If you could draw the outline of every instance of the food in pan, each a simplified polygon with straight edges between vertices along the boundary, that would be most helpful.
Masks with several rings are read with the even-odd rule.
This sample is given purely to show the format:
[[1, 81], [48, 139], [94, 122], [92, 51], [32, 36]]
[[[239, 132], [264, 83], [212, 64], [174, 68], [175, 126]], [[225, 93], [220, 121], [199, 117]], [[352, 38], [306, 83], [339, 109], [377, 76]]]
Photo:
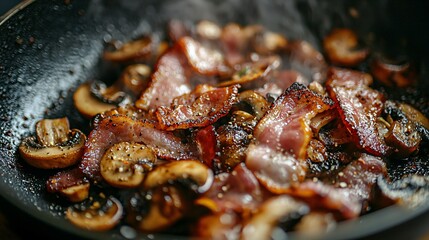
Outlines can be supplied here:
[[89, 81], [77, 87], [73, 96], [76, 111], [87, 119], [90, 131], [71, 130], [67, 118], [41, 120], [37, 124], [35, 137], [28, 137], [22, 141], [19, 151], [23, 159], [34, 167], [58, 170], [46, 183], [46, 191], [67, 200], [70, 206], [64, 215], [76, 226], [96, 231], [103, 231], [126, 225], [144, 233], [165, 233], [217, 239], [269, 239], [272, 234], [282, 232], [319, 233], [334, 229], [336, 224], [396, 204], [419, 206], [427, 199], [429, 178], [409, 167], [398, 177], [392, 177], [389, 166], [427, 160], [429, 133], [427, 110], [404, 100], [393, 99], [382, 89], [412, 87], [420, 79], [413, 62], [398, 62], [366, 46], [351, 29], [334, 29], [323, 39], [321, 51], [304, 40], [290, 39], [259, 25], [242, 26], [232, 22], [223, 26], [204, 20], [191, 26], [176, 20], [168, 22], [166, 38], [146, 35], [122, 44], [110, 44], [100, 58], [120, 70], [115, 82]]

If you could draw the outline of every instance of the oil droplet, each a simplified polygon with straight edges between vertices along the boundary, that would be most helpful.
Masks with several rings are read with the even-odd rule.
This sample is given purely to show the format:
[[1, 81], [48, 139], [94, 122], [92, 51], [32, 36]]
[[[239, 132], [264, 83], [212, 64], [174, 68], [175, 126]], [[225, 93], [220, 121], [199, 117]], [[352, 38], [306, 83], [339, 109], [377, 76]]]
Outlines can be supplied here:
[[133, 239], [137, 237], [137, 233], [136, 230], [131, 227], [127, 226], [122, 226], [120, 229], [120, 231], [121, 235], [127, 239]]

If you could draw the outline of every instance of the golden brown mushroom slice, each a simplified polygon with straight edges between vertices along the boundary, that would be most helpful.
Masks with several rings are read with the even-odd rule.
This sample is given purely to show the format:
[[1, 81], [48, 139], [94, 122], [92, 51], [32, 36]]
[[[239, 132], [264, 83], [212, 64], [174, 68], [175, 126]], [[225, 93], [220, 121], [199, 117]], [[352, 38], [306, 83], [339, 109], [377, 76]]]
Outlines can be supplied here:
[[93, 118], [95, 115], [117, 108], [115, 107], [129, 104], [135, 100], [142, 90], [147, 87], [151, 70], [146, 64], [133, 64], [126, 67], [116, 82], [109, 86], [103, 83], [98, 81], [90, 83], [88, 82], [83, 84], [78, 87], [73, 96], [74, 104], [77, 110], [86, 118]]
[[66, 118], [52, 119], [44, 119], [37, 122], [36, 129], [37, 137], [31, 136], [23, 139], [19, 147], [19, 153], [26, 162], [31, 165], [38, 168], [48, 169], [65, 168], [76, 164], [80, 159], [83, 153], [83, 147], [86, 140], [86, 135], [77, 129], [70, 130], [68, 119]]
[[77, 88], [73, 95], [74, 104], [76, 108], [83, 116], [87, 118], [91, 118], [98, 114], [112, 109], [116, 107], [116, 105], [103, 102], [91, 93], [91, 87], [89, 83], [84, 83]]
[[123, 71], [123, 72], [120, 77], [119, 81], [123, 84], [125, 91], [129, 92], [136, 96], [140, 94], [142, 90], [146, 88], [149, 82], [149, 78], [151, 71], [150, 67], [144, 64], [134, 64], [129, 66]]
[[144, 179], [145, 174], [151, 170], [156, 160], [156, 156], [152, 149], [143, 144], [126, 142], [120, 142], [109, 148], [103, 156], [100, 163], [100, 170], [102, 176], [106, 182], [113, 186], [123, 188], [129, 188], [138, 187]]
[[221, 27], [215, 23], [207, 20], [201, 20], [196, 26], [196, 31], [197, 35], [204, 39], [213, 40], [217, 40], [221, 37], [222, 31]]
[[156, 37], [152, 36], [142, 36], [140, 38], [126, 42], [117, 48], [113, 50], [108, 49], [104, 52], [103, 57], [106, 60], [119, 63], [125, 63], [143, 61], [147, 62], [157, 58], [161, 54], [168, 48], [168, 44], [164, 41], [159, 41]]
[[80, 202], [88, 198], [89, 195], [90, 183], [83, 183], [63, 189], [59, 191], [59, 194], [66, 198], [67, 199], [71, 202]]
[[140, 38], [132, 41], [130, 41], [125, 43], [117, 49], [113, 50], [114, 51], [106, 50], [103, 55], [103, 58], [109, 61], [118, 62], [123, 62], [141, 59], [145, 59], [149, 58], [152, 53], [153, 49], [153, 39], [149, 36], [144, 36]]
[[141, 231], [151, 233], [149, 232], [154, 232], [161, 231], [172, 225], [185, 216], [187, 212], [189, 212], [192, 201], [190, 200], [190, 196], [182, 189], [173, 185], [163, 185], [155, 188], [151, 191], [150, 195], [145, 195], [151, 198], [148, 211], [142, 218], [138, 226]]
[[213, 181], [213, 174], [211, 170], [204, 164], [198, 161], [194, 160], [182, 160], [170, 162], [162, 165], [157, 166], [155, 169], [148, 173], [142, 185], [143, 189], [151, 189], [157, 186], [182, 180], [188, 180], [195, 184], [195, 190], [201, 193], [206, 191], [210, 186]]
[[169, 162], [158, 166], [148, 173], [142, 185], [142, 191], [147, 193], [143, 197], [147, 202], [146, 211], [139, 218], [138, 227], [141, 231], [148, 232], [153, 232], [165, 229], [184, 217], [188, 212], [196, 193], [201, 193], [207, 191], [213, 182], [213, 172], [204, 164], [195, 160], [178, 160], [180, 161]]
[[111, 229], [117, 225], [120, 221], [122, 217], [123, 213], [123, 208], [121, 203], [117, 199], [113, 197], [109, 197], [104, 203], [100, 203], [100, 201], [94, 201], [91, 206], [83, 210], [76, 207], [77, 206], [72, 206], [67, 209], [66, 214], [67, 219], [73, 224], [81, 228], [94, 231], [105, 231]]
[[323, 45], [327, 55], [331, 62], [338, 65], [351, 67], [357, 65], [366, 59], [369, 53], [369, 49], [357, 49], [359, 43], [358, 38], [355, 32], [349, 29], [342, 28], [340, 29], [335, 29], [329, 34], [324, 38]]
[[425, 115], [415, 108], [408, 104], [404, 103], [399, 103], [398, 105], [400, 110], [406, 115], [407, 119], [408, 119], [415, 122], [419, 124], [425, 128], [429, 130], [429, 120]]
[[412, 64], [406, 58], [395, 60], [391, 59], [381, 55], [382, 54], [377, 54], [374, 59], [371, 65], [371, 72], [377, 80], [388, 86], [406, 87], [410, 86], [416, 82], [417, 78], [415, 70]]

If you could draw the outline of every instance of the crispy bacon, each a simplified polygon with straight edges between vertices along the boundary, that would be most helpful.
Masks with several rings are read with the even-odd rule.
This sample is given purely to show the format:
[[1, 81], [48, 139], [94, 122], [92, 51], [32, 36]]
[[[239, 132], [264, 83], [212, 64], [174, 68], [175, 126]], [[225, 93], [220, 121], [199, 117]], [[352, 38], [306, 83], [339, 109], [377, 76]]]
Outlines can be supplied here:
[[174, 98], [191, 91], [191, 87], [189, 81], [190, 72], [187, 72], [187, 65], [185, 56], [181, 52], [179, 47], [177, 44], [169, 49], [160, 57], [150, 78], [149, 86], [144, 90], [135, 104], [139, 108], [146, 110], [153, 109], [160, 106], [169, 105]]
[[372, 89], [368, 86], [372, 83], [372, 77], [368, 74], [352, 70], [336, 68], [330, 68], [328, 75], [328, 80], [326, 84], [327, 91], [336, 104], [338, 111], [343, 122], [356, 144], [371, 154], [378, 156], [382, 156], [388, 154], [389, 148], [385, 143], [383, 138], [378, 132], [376, 124], [377, 119], [382, 112], [385, 99], [382, 93]]
[[332, 212], [337, 219], [338, 220], [350, 219], [355, 218], [360, 215], [361, 209], [361, 204], [358, 199], [351, 197], [351, 191], [348, 189], [336, 188], [331, 185], [325, 184], [319, 181], [315, 182], [308, 180], [307, 181], [288, 189], [287, 193], [294, 197], [300, 199], [311, 207], [312, 210], [319, 210], [328, 211]]
[[107, 149], [114, 144], [121, 142], [136, 142], [143, 143], [154, 149], [158, 157], [165, 159], [186, 159], [193, 158], [196, 151], [192, 149], [189, 145], [182, 143], [182, 139], [175, 136], [171, 132], [167, 132], [154, 128], [153, 124], [142, 121], [137, 121], [125, 116], [116, 115], [101, 120], [96, 127], [89, 135], [84, 149], [84, 153], [81, 161], [79, 167], [85, 175], [96, 180], [100, 180], [101, 178], [99, 165], [101, 158]]
[[186, 56], [190, 65], [194, 71], [200, 74], [209, 76], [212, 75], [217, 75], [221, 72], [227, 72], [229, 67], [224, 63], [224, 59], [222, 53], [216, 49], [207, 47], [190, 37], [182, 37], [178, 43], [182, 50]]
[[358, 217], [361, 213], [367, 211], [366, 207], [371, 195], [371, 192], [379, 176], [387, 177], [387, 171], [385, 163], [379, 158], [368, 154], [362, 154], [359, 158], [346, 166], [342, 171], [338, 173], [333, 185], [330, 185], [333, 179], [327, 179], [329, 184], [321, 182], [306, 181], [298, 185], [295, 185], [286, 192], [302, 200], [310, 205], [313, 209], [326, 210], [334, 212], [337, 219], [340, 220]]
[[215, 122], [220, 118], [226, 115], [229, 111], [234, 103], [238, 101], [237, 97], [239, 85], [234, 85], [234, 86], [222, 88], [218, 88], [204, 93], [198, 97], [189, 105], [180, 105], [168, 107], [162, 107], [157, 108], [156, 113], [159, 123], [159, 128], [170, 131], [177, 129], [186, 129], [192, 127], [205, 127]]
[[237, 165], [231, 173], [222, 173], [215, 176], [215, 180], [210, 189], [197, 200], [197, 204], [205, 206], [212, 210], [214, 212], [224, 212], [233, 211], [239, 213], [250, 211], [259, 205], [264, 200], [264, 195], [258, 181], [250, 170], [246, 166], [246, 165], [242, 163]]
[[346, 166], [342, 171], [338, 173], [335, 185], [337, 187], [343, 188], [347, 188], [351, 190], [351, 194], [362, 201], [366, 201], [370, 198], [370, 194], [374, 185], [376, 181], [379, 176], [383, 177], [384, 179], [388, 179], [386, 165], [383, 160], [377, 157], [370, 155], [366, 154], [362, 154], [357, 160], [353, 161]]
[[289, 63], [292, 69], [302, 73], [308, 81], [324, 82], [326, 78], [326, 73], [328, 66], [323, 55], [308, 42], [304, 41], [296, 40], [298, 41], [293, 41], [288, 45], [289, 51]]
[[208, 167], [212, 168], [213, 166], [213, 159], [215, 158], [216, 152], [216, 133], [215, 128], [212, 124], [208, 126], [197, 130], [195, 134], [195, 141], [198, 147], [202, 159], [201, 159]]
[[251, 144], [247, 150], [246, 155], [246, 166], [252, 171], [263, 186], [273, 193], [280, 193], [286, 191], [292, 184], [301, 182], [304, 180], [306, 172], [306, 167], [305, 162], [297, 160], [292, 156], [286, 153], [281, 152], [271, 148], [266, 145], [259, 145]]
[[309, 125], [311, 120], [315, 115], [328, 109], [331, 107], [330, 102], [324, 99], [320, 96], [314, 93], [303, 85], [295, 82], [291, 87], [286, 90], [274, 103], [272, 107], [260, 121], [255, 128], [254, 135], [259, 144], [264, 144], [269, 146], [273, 149], [278, 151], [290, 153], [298, 159], [304, 159], [306, 154], [306, 149], [309, 142], [312, 137], [312, 132]]
[[80, 169], [76, 167], [71, 169], [61, 171], [50, 177], [49, 178], [46, 183], [46, 187], [47, 191], [52, 193], [55, 192], [59, 192], [67, 188], [81, 184], [88, 182], [85, 178], [85, 176]]

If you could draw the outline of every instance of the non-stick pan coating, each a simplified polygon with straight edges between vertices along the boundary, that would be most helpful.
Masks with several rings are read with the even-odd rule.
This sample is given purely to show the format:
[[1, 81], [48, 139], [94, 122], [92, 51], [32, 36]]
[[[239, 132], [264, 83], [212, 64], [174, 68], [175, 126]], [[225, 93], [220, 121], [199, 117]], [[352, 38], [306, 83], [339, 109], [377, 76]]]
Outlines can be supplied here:
[[[88, 131], [88, 124], [77, 112], [71, 101], [71, 95], [79, 84], [90, 79], [106, 79], [114, 71], [100, 61], [100, 55], [106, 42], [116, 39], [125, 41], [146, 33], [163, 31], [167, 20], [171, 18], [193, 21], [208, 19], [222, 24], [233, 21], [243, 24], [260, 23], [275, 31], [281, 32], [292, 39], [306, 39], [320, 49], [320, 40], [332, 27], [351, 27], [363, 36], [374, 36], [372, 44], [381, 48], [401, 48], [418, 61], [421, 75], [420, 95], [416, 93], [418, 105], [427, 106], [427, 101], [418, 100], [428, 92], [429, 59], [428, 54], [428, 18], [423, 1], [283, 1], [234, 0], [230, 1], [200, 1], [196, 0], [176, 1], [125, 1], [117, 0], [69, 1], [60, 0], [56, 1], [35, 1], [4, 20], [0, 26], [0, 162], [0, 189], [1, 201], [8, 210], [15, 222], [35, 226], [46, 233], [47, 237], [116, 238], [122, 238], [119, 228], [106, 233], [91, 233], [74, 227], [65, 220], [63, 214], [66, 203], [45, 192], [45, 181], [54, 171], [39, 170], [29, 167], [18, 157], [17, 147], [21, 139], [33, 132], [35, 122], [40, 119], [67, 116], [70, 120], [72, 127]], [[354, 222], [346, 223], [328, 236], [327, 239], [368, 236], [376, 233], [393, 234], [401, 228], [409, 236], [421, 233], [425, 219], [428, 224], [428, 208], [424, 207], [411, 212], [398, 209], [394, 207], [377, 212]], [[349, 14], [355, 10], [360, 14], [357, 18]], [[155, 237], [171, 239], [171, 236], [160, 236]], [[153, 237], [144, 235], [143, 238]]]

